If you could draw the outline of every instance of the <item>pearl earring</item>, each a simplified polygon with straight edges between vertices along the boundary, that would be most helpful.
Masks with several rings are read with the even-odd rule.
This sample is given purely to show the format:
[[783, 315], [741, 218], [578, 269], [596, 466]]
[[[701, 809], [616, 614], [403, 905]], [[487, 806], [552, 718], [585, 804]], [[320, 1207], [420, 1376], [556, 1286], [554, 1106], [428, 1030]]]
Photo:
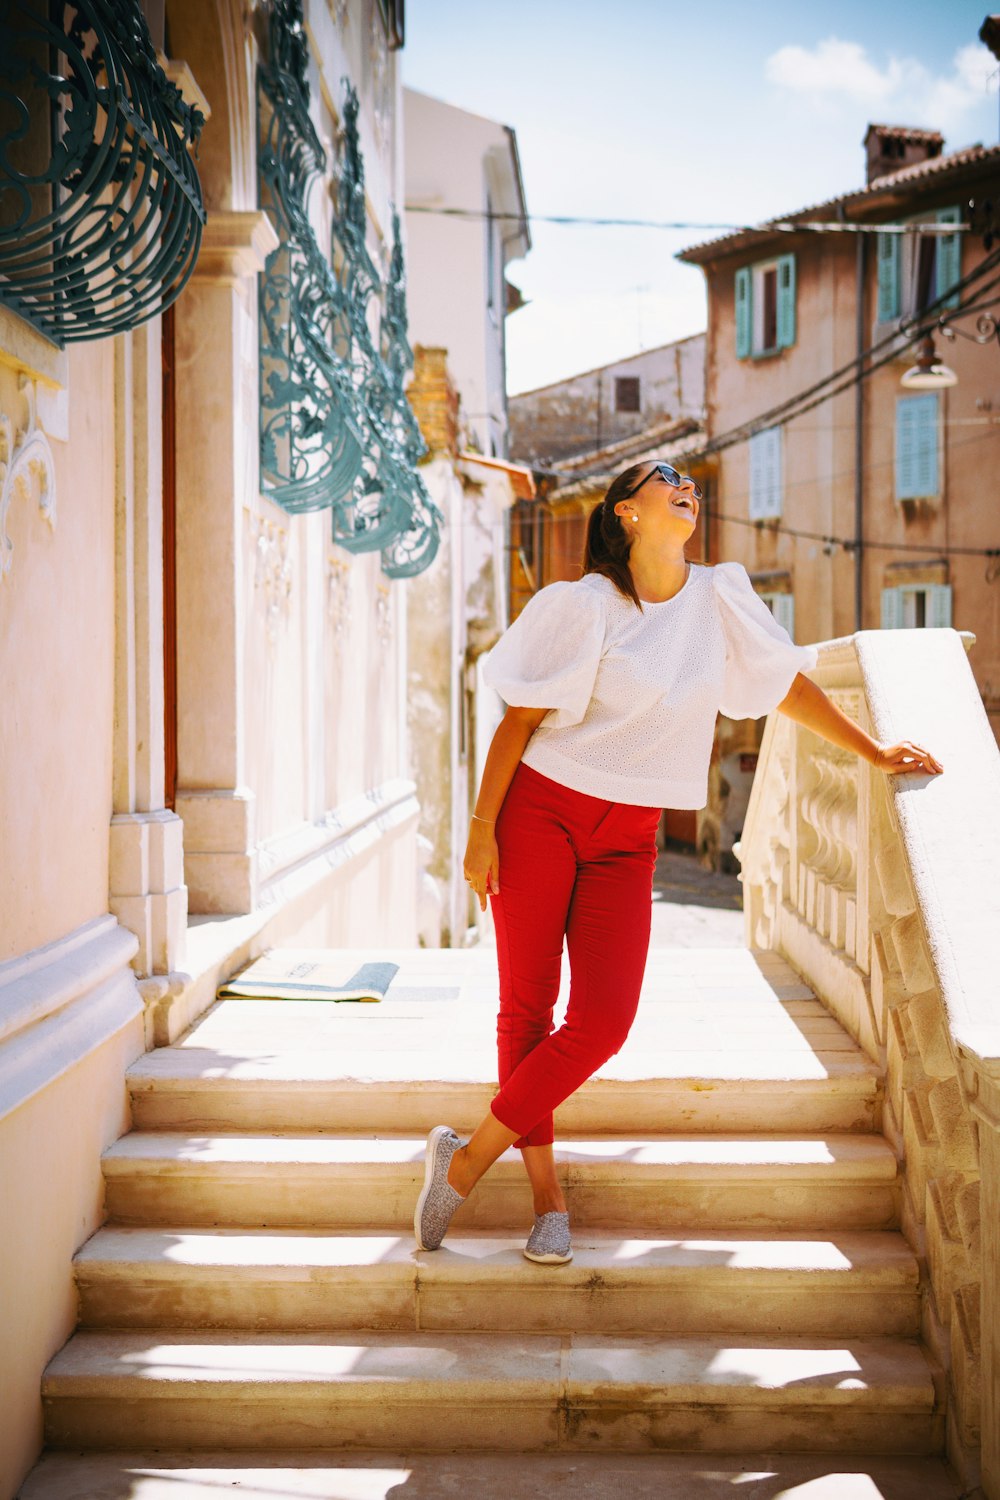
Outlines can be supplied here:
[[637, 522], [639, 518], [637, 514], [633, 514], [631, 517], [632, 522]]

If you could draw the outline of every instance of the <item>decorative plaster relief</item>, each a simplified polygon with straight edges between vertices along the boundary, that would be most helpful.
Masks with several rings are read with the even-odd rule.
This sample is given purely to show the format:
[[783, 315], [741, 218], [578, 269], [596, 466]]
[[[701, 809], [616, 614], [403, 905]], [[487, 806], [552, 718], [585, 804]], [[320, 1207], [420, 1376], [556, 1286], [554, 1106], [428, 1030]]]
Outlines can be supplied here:
[[335, 644], [339, 647], [346, 636], [350, 620], [350, 563], [331, 551], [327, 558], [327, 610], [332, 626]]
[[391, 591], [388, 584], [380, 583], [377, 587], [375, 602], [375, 615], [376, 631], [379, 641], [383, 648], [387, 647], [392, 637], [392, 610]]
[[0, 580], [11, 570], [14, 549], [6, 529], [8, 511], [15, 496], [27, 501], [35, 494], [43, 516], [53, 529], [56, 522], [56, 489], [54, 460], [48, 439], [37, 423], [37, 383], [23, 376], [19, 379], [19, 388], [27, 410], [27, 419], [23, 427], [17, 428], [9, 414], [0, 413]]
[[263, 591], [266, 603], [266, 619], [268, 640], [274, 643], [282, 617], [287, 615], [292, 589], [292, 568], [289, 559], [289, 532], [287, 527], [265, 517], [251, 516], [251, 523], [254, 529], [254, 549], [255, 561], [254, 586]]

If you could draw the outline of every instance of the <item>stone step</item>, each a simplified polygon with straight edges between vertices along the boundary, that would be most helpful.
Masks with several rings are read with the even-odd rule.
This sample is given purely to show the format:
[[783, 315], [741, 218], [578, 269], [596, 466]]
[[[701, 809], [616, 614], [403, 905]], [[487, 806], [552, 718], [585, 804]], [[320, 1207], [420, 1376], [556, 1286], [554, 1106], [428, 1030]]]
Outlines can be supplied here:
[[[592, 1227], [657, 1229], [682, 1223], [686, 1229], [756, 1227], [790, 1230], [893, 1227], [896, 1214], [896, 1159], [882, 1136], [761, 1136], [608, 1137], [557, 1141], [557, 1167], [577, 1230]], [[197, 1136], [133, 1131], [111, 1146], [103, 1158], [108, 1213], [119, 1224], [160, 1225], [390, 1229], [408, 1228], [423, 1179], [425, 1140], [418, 1137], [303, 1134]], [[520, 1154], [509, 1150], [482, 1181], [455, 1215], [455, 1229], [510, 1229], [524, 1223], [531, 1202]]]
[[80, 1332], [53, 1358], [42, 1380], [47, 1441], [51, 1447], [92, 1449], [131, 1446], [266, 1450], [378, 1446], [435, 1451], [481, 1449], [486, 1441], [510, 1451], [569, 1450], [726, 1452], [762, 1449], [928, 1454], [940, 1450], [941, 1426], [930, 1367], [917, 1344], [903, 1341], [677, 1340], [650, 1335], [384, 1334], [190, 1334], [181, 1340], [165, 1329], [142, 1333]]
[[566, 1266], [540, 1266], [523, 1258], [524, 1238], [450, 1235], [439, 1252], [417, 1252], [411, 1235], [238, 1232], [230, 1229], [101, 1229], [78, 1252], [75, 1265], [82, 1325], [109, 1328], [339, 1329], [558, 1332], [575, 1327], [603, 1333], [636, 1330], [684, 1335], [719, 1334], [839, 1338], [915, 1335], [919, 1332], [919, 1270], [913, 1253], [899, 1234], [850, 1232], [810, 1240], [779, 1233], [764, 1239], [679, 1235], [624, 1239], [618, 1234], [584, 1232], [574, 1237], [574, 1260]]
[[[371, 1041], [356, 1041], [342, 1028], [349, 1055], [281, 1050], [280, 1055], [235, 1057], [192, 1045], [152, 1050], [132, 1065], [127, 1075], [135, 1128], [208, 1132], [243, 1130], [386, 1130], [423, 1134], [443, 1119], [469, 1133], [487, 1112], [497, 1084], [483, 1075], [492, 1055], [485, 1041], [468, 1060], [442, 1045], [436, 1056], [404, 1055], [383, 1044], [373, 1051]], [[732, 1039], [730, 1052], [678, 1050], [652, 1057], [638, 1030], [626, 1050], [555, 1112], [558, 1133], [589, 1134], [632, 1129], [638, 1119], [651, 1131], [750, 1132], [754, 1131], [869, 1132], [879, 1124], [880, 1074], [831, 1018], [813, 1021], [815, 1047], [785, 1053], [758, 1030], [740, 1047]]]
[[959, 1500], [963, 1489], [937, 1458], [865, 1457], [839, 1451], [835, 1456], [753, 1453], [706, 1457], [694, 1454], [535, 1454], [465, 1453], [459, 1455], [370, 1453], [257, 1455], [251, 1464], [228, 1452], [193, 1455], [159, 1452], [144, 1454], [45, 1454], [20, 1490], [20, 1500], [215, 1500], [232, 1489], [258, 1500], [470, 1500], [534, 1500], [551, 1495], [570, 1500], [696, 1500], [733, 1500], [734, 1495], [759, 1500], [780, 1495], [794, 1500]]

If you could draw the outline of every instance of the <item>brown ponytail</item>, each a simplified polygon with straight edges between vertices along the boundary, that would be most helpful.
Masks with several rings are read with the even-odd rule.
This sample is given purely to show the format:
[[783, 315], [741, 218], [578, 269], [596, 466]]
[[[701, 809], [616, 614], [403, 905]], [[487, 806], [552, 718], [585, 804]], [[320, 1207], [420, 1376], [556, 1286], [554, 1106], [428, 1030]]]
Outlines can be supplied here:
[[645, 466], [641, 463], [630, 467], [616, 477], [606, 492], [603, 502], [595, 507], [588, 520], [582, 574], [596, 573], [606, 577], [642, 611], [642, 605], [628, 564], [631, 542], [620, 519], [613, 507], [621, 500], [627, 498], [639, 479]]

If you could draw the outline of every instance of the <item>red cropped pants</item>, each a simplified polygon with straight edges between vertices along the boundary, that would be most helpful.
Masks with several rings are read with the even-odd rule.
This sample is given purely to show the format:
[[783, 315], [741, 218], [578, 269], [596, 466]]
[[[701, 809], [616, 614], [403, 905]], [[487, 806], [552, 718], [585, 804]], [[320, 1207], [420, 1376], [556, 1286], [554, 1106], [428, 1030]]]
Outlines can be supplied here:
[[[491, 1106], [497, 1120], [519, 1133], [518, 1147], [547, 1145], [553, 1142], [553, 1110], [623, 1046], [635, 1015], [647, 956], [651, 919], [651, 889], [660, 809], [611, 802], [571, 790], [521, 763], [514, 775], [495, 827], [499, 853], [499, 892], [491, 897], [497, 940], [500, 998], [497, 1032], [499, 1091]], [[564, 937], [567, 945], [572, 980], [564, 1024], [553, 1031], [553, 1013], [558, 995]]]

